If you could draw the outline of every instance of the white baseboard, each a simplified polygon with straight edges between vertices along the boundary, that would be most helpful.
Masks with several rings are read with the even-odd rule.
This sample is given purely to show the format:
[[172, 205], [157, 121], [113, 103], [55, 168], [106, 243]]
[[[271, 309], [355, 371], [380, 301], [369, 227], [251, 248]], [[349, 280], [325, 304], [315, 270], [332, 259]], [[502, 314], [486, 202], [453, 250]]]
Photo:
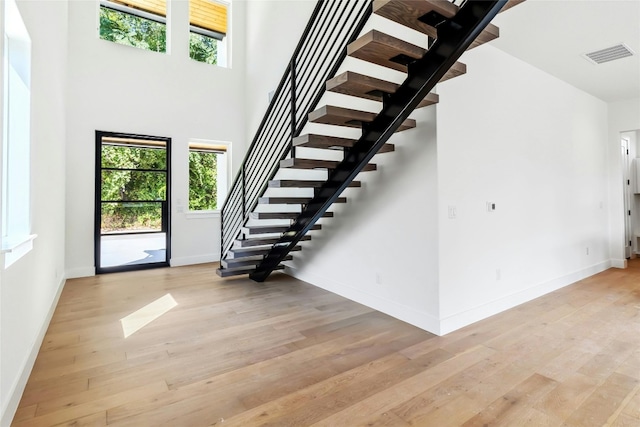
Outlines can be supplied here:
[[95, 267], [91, 266], [93, 267], [84, 267], [69, 269], [66, 270], [66, 275], [67, 279], [79, 278], [84, 277], [88, 277], [95, 276]]
[[611, 259], [611, 267], [624, 269], [627, 268], [627, 260], [625, 259]]
[[440, 327], [438, 319], [430, 314], [384, 298], [380, 296], [368, 293], [345, 284], [320, 276], [306, 272], [302, 272], [296, 268], [287, 266], [284, 272], [298, 279], [374, 309], [432, 333], [440, 335]]
[[377, 310], [432, 333], [439, 335], [444, 335], [471, 324], [549, 293], [601, 272], [613, 266], [613, 260], [607, 260], [566, 275], [539, 284], [532, 287], [464, 311], [439, 319], [429, 314], [363, 291], [318, 275], [305, 272], [293, 267], [287, 267], [284, 272], [299, 279]]
[[529, 288], [484, 304], [474, 308], [440, 319], [440, 331], [443, 335], [451, 332], [496, 314], [524, 303], [598, 273], [604, 271], [612, 266], [612, 260], [608, 260], [593, 265], [575, 272], [544, 282]]
[[173, 267], [190, 265], [217, 262], [221, 259], [218, 253], [214, 254], [210, 254], [202, 255], [187, 257], [171, 258], [170, 262], [170, 266]]
[[45, 336], [66, 282], [66, 277], [63, 276], [58, 286], [58, 289], [47, 314], [33, 343], [29, 355], [25, 360], [20, 370], [20, 374], [10, 389], [7, 401], [2, 410], [0, 418], [0, 427], [9, 427], [16, 412], [23, 393]]

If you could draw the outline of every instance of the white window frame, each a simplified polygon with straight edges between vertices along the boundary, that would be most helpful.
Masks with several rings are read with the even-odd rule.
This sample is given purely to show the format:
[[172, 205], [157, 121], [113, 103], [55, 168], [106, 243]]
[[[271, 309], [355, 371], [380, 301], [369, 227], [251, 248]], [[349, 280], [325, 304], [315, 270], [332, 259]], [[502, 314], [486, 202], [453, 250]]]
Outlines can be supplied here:
[[4, 269], [8, 267], [32, 250], [34, 239], [38, 236], [31, 233], [31, 135], [30, 131], [31, 121], [31, 40], [15, 0], [5, 0], [4, 5], [2, 51], [2, 91], [3, 111], [2, 132], [1, 195], [0, 199], [2, 220], [0, 224], [0, 251], [4, 256]]
[[[214, 210], [191, 210], [188, 208], [189, 204], [189, 179], [187, 178], [187, 218], [220, 217], [220, 212], [228, 194], [229, 187], [232, 181], [231, 169], [232, 161], [232, 143], [228, 141], [223, 141], [199, 139], [190, 139], [187, 148], [189, 153], [191, 150], [190, 145], [194, 144], [209, 145], [213, 147], [220, 146], [225, 146], [225, 152], [224, 154], [225, 162], [221, 163], [225, 166], [222, 171], [218, 162], [217, 177], [217, 205], [218, 209]], [[187, 177], [189, 172], [188, 155], [187, 156]]]
[[[217, 57], [215, 66], [226, 68], [231, 68], [231, 57], [230, 53], [231, 51], [230, 47], [231, 43], [231, 18], [232, 14], [231, 1], [217, 0], [209, 0], [210, 2], [219, 4], [225, 6], [227, 10], [227, 33], [220, 38], [221, 34], [216, 32], [197, 27], [190, 24], [189, 27], [189, 33], [192, 33], [206, 36], [218, 40], [217, 49]], [[189, 15], [190, 13], [191, 1], [189, 0]]]

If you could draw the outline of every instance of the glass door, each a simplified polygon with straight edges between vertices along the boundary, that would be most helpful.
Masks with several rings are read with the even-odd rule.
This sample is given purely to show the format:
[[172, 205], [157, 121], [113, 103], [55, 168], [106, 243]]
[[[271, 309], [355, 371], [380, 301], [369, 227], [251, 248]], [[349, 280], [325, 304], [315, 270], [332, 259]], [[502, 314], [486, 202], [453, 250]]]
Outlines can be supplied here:
[[169, 209], [170, 163], [170, 138], [122, 134], [96, 131], [96, 196], [95, 219], [95, 260], [97, 273], [102, 273], [168, 266], [170, 257]]

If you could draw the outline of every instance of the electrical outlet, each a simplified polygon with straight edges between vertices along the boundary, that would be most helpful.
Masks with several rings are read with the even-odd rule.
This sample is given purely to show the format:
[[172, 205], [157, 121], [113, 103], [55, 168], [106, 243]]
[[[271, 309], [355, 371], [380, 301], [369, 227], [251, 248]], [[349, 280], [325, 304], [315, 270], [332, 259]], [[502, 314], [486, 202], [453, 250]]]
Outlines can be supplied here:
[[501, 269], [496, 269], [496, 280], [499, 281], [501, 280]]
[[589, 255], [589, 247], [586, 247], [586, 255]]
[[457, 207], [455, 206], [449, 206], [448, 209], [448, 218], [451, 219], [456, 219], [457, 217]]
[[487, 202], [487, 211], [490, 212], [494, 212], [496, 209], [496, 204], [493, 202]]

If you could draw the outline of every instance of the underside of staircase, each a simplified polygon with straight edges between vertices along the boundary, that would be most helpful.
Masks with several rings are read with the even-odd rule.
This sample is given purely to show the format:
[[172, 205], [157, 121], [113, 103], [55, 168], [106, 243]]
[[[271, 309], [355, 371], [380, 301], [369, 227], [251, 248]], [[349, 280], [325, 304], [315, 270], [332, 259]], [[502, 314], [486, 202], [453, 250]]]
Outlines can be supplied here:
[[[283, 262], [291, 260], [302, 247], [299, 242], [311, 240], [314, 231], [321, 231], [320, 218], [332, 218], [331, 206], [335, 203], [347, 203], [342, 194], [346, 188], [362, 185], [355, 179], [359, 173], [375, 173], [377, 166], [370, 161], [375, 155], [394, 152], [394, 145], [388, 142], [395, 132], [411, 131], [418, 124], [408, 116], [416, 109], [438, 104], [439, 98], [432, 90], [437, 83], [466, 74], [466, 66], [456, 60], [466, 51], [497, 38], [500, 30], [489, 22], [499, 13], [525, 0], [467, 0], [459, 6], [448, 0], [374, 0], [370, 5], [372, 12], [427, 36], [425, 46], [418, 46], [377, 30], [368, 31], [347, 45], [345, 55], [407, 74], [404, 82], [399, 84], [353, 71], [345, 71], [328, 79], [325, 84], [326, 91], [344, 95], [342, 105], [320, 105], [308, 114], [308, 122], [332, 127], [362, 129], [360, 138], [325, 135], [319, 132], [292, 135], [290, 155], [279, 162], [279, 170], [325, 170], [327, 179], [269, 179], [257, 202], [259, 206], [270, 205], [269, 212], [244, 212], [243, 225], [229, 248], [223, 246], [218, 274], [223, 277], [248, 274], [251, 279], [262, 282], [273, 272], [284, 268]], [[378, 101], [381, 106], [378, 113], [357, 110], [348, 107], [352, 97]], [[291, 196], [263, 196], [269, 188], [291, 189]], [[296, 154], [306, 152], [300, 148], [311, 148], [317, 153], [312, 160]], [[313, 189], [313, 196], [300, 197], [298, 189]], [[338, 152], [341, 160], [324, 160], [322, 154], [331, 159], [335, 158]]]

